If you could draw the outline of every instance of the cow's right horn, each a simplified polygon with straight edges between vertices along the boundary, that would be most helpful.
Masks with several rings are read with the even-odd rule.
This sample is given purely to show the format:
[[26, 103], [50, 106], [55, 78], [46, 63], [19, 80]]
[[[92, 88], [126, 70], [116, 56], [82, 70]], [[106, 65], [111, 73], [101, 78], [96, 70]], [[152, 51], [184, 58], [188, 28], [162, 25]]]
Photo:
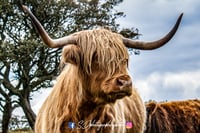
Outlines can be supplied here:
[[124, 43], [126, 47], [138, 49], [143, 50], [152, 50], [160, 47], [167, 43], [174, 35], [176, 32], [178, 28], [182, 18], [183, 14], [183, 12], [179, 17], [176, 23], [172, 29], [169, 33], [159, 40], [154, 41], [150, 42], [138, 41], [126, 38], [123, 38], [123, 43]]
[[52, 39], [48, 34], [39, 21], [28, 8], [27, 6], [22, 5], [22, 8], [24, 12], [28, 13], [28, 14], [30, 17], [32, 21], [39, 33], [44, 43], [49, 47], [53, 48], [57, 48], [62, 47], [69, 44], [76, 44], [76, 37], [74, 36], [67, 36], [57, 39]]

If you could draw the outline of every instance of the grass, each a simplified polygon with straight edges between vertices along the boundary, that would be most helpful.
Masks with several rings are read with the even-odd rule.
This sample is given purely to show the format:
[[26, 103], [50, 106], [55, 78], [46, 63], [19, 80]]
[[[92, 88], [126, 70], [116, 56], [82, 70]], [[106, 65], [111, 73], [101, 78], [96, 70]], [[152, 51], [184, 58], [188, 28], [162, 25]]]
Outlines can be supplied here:
[[11, 131], [8, 133], [35, 133], [32, 131]]
[[17, 129], [15, 130], [8, 132], [10, 133], [35, 133], [30, 129]]

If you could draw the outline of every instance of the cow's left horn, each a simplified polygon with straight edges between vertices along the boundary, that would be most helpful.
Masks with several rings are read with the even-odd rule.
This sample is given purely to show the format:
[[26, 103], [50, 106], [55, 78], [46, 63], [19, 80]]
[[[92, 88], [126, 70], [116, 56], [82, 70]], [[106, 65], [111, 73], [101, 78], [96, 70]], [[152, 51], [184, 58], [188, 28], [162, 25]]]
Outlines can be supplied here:
[[183, 14], [182, 12], [181, 14], [177, 20], [176, 24], [174, 26], [170, 32], [162, 38], [159, 40], [151, 42], [138, 41], [129, 39], [127, 38], [123, 38], [123, 43], [124, 43], [126, 47], [138, 49], [143, 50], [152, 50], [160, 47], [167, 43], [174, 35], [176, 32], [178, 28], [182, 18]]
[[32, 21], [39, 33], [44, 43], [48, 46], [52, 48], [57, 48], [62, 47], [69, 44], [76, 44], [76, 37], [72, 36], [68, 36], [57, 39], [52, 39], [48, 34], [39, 21], [28, 8], [27, 6], [22, 5], [22, 8], [24, 12], [28, 13], [28, 14], [30, 17]]

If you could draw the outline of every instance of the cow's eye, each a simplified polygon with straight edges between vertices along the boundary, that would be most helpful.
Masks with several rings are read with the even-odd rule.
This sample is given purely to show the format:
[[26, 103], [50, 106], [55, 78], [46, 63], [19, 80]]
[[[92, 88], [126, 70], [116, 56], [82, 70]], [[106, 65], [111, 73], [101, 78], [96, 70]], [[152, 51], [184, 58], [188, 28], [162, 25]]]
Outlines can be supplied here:
[[97, 62], [98, 56], [97, 58], [97, 53], [95, 52], [92, 56], [92, 62]]
[[122, 64], [124, 65], [128, 65], [128, 59], [124, 59], [123, 61], [122, 59]]

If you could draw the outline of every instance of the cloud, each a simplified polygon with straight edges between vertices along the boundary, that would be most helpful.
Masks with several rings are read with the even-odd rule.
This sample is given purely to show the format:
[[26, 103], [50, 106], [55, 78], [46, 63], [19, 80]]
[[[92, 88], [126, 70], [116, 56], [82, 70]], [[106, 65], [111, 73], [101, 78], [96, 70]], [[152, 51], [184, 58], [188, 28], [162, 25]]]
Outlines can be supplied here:
[[198, 70], [185, 72], [171, 73], [167, 72], [165, 73], [161, 73], [155, 72], [143, 79], [138, 79], [134, 81], [136, 87], [144, 100], [144, 101], [153, 100], [159, 101], [172, 100], [179, 100], [195, 98], [200, 98], [200, 81], [199, 83], [200, 75], [200, 69]]
[[37, 114], [42, 105], [48, 96], [51, 92], [53, 88], [46, 88], [48, 89], [43, 89], [39, 91], [41, 92], [34, 93], [33, 97], [35, 98], [31, 101], [32, 108], [33, 106], [33, 111]]
[[120, 18], [118, 21], [122, 26], [127, 27], [137, 27], [142, 35], [139, 39], [146, 40], [152, 40], [167, 32], [171, 27], [180, 13], [184, 11], [184, 18], [183, 16], [184, 23], [188, 22], [190, 23], [196, 20], [199, 22], [199, 15], [197, 12], [200, 7], [200, 1], [194, 0], [175, 0], [177, 1], [169, 0], [125, 0], [123, 3], [118, 6], [117, 10], [125, 12], [126, 16], [125, 18]]

